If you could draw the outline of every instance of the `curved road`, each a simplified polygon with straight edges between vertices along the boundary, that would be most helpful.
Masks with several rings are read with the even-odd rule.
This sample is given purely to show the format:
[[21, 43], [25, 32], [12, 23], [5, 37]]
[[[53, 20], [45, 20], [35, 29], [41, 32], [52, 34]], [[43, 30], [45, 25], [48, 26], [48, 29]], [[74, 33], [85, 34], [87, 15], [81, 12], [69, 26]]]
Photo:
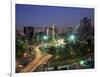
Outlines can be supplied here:
[[39, 65], [44, 63], [45, 61], [45, 63], [53, 56], [49, 54], [47, 54], [43, 55], [40, 50], [39, 47], [44, 46], [42, 45], [47, 45], [45, 44], [41, 44], [39, 45], [35, 47], [34, 47], [36, 52], [36, 56], [34, 60], [30, 62], [27, 66], [20, 71], [21, 73], [24, 72], [31, 72], [35, 70]]

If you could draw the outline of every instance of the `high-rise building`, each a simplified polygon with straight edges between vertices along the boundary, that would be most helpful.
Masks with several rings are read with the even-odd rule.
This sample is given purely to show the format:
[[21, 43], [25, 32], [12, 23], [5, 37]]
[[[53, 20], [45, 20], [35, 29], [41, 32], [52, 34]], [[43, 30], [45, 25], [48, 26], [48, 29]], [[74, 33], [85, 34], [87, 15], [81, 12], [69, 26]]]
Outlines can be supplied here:
[[73, 31], [73, 28], [71, 27], [67, 27], [67, 33], [69, 33]]
[[44, 29], [44, 33], [47, 35], [49, 35], [49, 27], [45, 27]]
[[30, 40], [33, 38], [34, 34], [34, 27], [24, 27], [24, 34], [25, 34], [27, 39]]
[[52, 36], [52, 35], [54, 31], [56, 35], [58, 32], [58, 28], [53, 25], [55, 24], [53, 24], [49, 27], [45, 27], [45, 30], [44, 30], [46, 34], [47, 35]]
[[92, 31], [91, 27], [92, 29], [91, 24], [91, 19], [87, 18], [89, 17], [85, 17], [80, 21], [80, 25], [78, 29], [79, 33], [84, 34], [90, 34]]
[[36, 27], [34, 30], [35, 34], [36, 33], [44, 32], [44, 28], [42, 27]]

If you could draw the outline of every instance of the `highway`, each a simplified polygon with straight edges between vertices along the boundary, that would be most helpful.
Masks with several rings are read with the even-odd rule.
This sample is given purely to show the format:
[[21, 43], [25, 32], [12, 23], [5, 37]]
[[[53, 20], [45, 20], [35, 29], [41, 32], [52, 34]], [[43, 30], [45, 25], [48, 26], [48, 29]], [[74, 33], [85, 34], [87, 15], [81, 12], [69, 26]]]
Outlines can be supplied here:
[[[35, 59], [30, 62], [27, 66], [20, 71], [21, 73], [26, 72], [32, 72], [36, 70], [36, 67], [37, 69], [40, 65], [45, 63], [45, 65], [48, 61], [53, 55], [49, 54], [45, 54], [47, 53], [43, 54], [39, 48], [43, 46], [44, 45], [49, 44], [47, 43], [44, 44], [40, 44], [37, 46], [32, 46], [36, 53], [35, 58]], [[70, 60], [72, 59], [68, 60], [68, 59], [64, 61], [61, 62], [61, 64], [74, 64], [72, 63], [76, 64], [74, 63], [78, 64], [76, 63], [79, 62], [81, 59], [81, 58], [77, 58], [75, 59], [74, 59]], [[86, 59], [90, 56], [94, 54], [92, 53], [89, 54], [82, 57], [82, 59], [85, 59]], [[50, 64], [53, 65], [55, 65], [55, 63]], [[59, 62], [56, 64], [57, 65]], [[49, 65], [49, 67], [50, 67], [50, 66]]]
[[45, 61], [45, 63], [53, 56], [49, 54], [42, 54], [39, 48], [40, 47], [46, 44], [41, 44], [37, 46], [33, 48], [36, 48], [34, 49], [36, 53], [36, 56], [34, 60], [30, 62], [27, 66], [20, 71], [20, 73], [27, 72], [31, 72], [35, 70], [39, 65], [44, 63]]

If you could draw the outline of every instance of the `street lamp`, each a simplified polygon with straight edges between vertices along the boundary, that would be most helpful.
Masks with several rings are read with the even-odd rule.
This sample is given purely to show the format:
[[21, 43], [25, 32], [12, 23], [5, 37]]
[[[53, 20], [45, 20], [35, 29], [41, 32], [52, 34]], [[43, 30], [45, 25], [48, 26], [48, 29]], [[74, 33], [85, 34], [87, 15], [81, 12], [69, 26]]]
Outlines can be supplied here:
[[85, 65], [85, 61], [83, 60], [81, 60], [80, 63], [80, 65]]
[[75, 43], [75, 38], [76, 40], [75, 34], [74, 36], [73, 34], [68, 37], [68, 42], [71, 43]]
[[46, 40], [48, 39], [48, 36], [43, 36], [43, 39]]
[[73, 36], [72, 34], [69, 38], [70, 41], [73, 41], [75, 38], [74, 34]]

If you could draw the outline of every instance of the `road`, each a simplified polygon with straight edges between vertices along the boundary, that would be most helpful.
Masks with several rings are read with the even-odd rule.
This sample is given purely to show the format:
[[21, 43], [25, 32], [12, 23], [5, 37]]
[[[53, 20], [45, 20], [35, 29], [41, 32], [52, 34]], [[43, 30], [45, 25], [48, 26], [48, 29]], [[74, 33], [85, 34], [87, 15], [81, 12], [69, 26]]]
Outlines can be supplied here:
[[[20, 71], [21, 73], [24, 72], [32, 72], [33, 71], [42, 64], [49, 62], [47, 61], [54, 55], [47, 54], [43, 54], [39, 48], [44, 45], [49, 44], [47, 43], [43, 44], [39, 44], [38, 46], [33, 46], [36, 53], [35, 59], [30, 62], [27, 66]], [[61, 63], [62, 64], [70, 64], [77, 63], [81, 58], [77, 58], [79, 59], [66, 60]], [[82, 58], [87, 58], [93, 54], [94, 53], [90, 54], [89, 54], [83, 57]], [[55, 65], [55, 63], [51, 64], [54, 65]], [[57, 62], [57, 64], [58, 64], [58, 63]]]
[[47, 45], [45, 44], [41, 44], [39, 45], [35, 47], [34, 47], [36, 52], [36, 56], [34, 60], [30, 62], [27, 66], [20, 71], [20, 73], [27, 72], [31, 72], [35, 70], [39, 65], [44, 63], [45, 61], [45, 63], [53, 56], [49, 54], [42, 54], [39, 48], [40, 47], [44, 45]]
[[67, 64], [68, 65], [79, 63], [81, 60], [90, 61], [94, 61], [94, 59], [92, 57], [90, 60], [90, 57], [95, 53], [91, 53], [89, 54], [79, 58], [71, 59], [62, 60], [62, 61], [53, 62], [47, 67], [52, 67], [57, 65], [58, 66], [62, 66]]
[[77, 58], [68, 60], [63, 60], [59, 62], [52, 62], [54, 63], [50, 64], [50, 66], [48, 66], [47, 70], [50, 71], [54, 71], [54, 66], [57, 66], [58, 71], [59, 70], [64, 70], [62, 69], [67, 70], [76, 69], [80, 69], [87, 68], [85, 69], [90, 68], [94, 68], [92, 66], [83, 64], [84, 65], [80, 64], [81, 59], [82, 60], [86, 62], [93, 62], [94, 60], [94, 58], [90, 57], [94, 55], [94, 53], [89, 53], [91, 54], [86, 55], [81, 58]]

